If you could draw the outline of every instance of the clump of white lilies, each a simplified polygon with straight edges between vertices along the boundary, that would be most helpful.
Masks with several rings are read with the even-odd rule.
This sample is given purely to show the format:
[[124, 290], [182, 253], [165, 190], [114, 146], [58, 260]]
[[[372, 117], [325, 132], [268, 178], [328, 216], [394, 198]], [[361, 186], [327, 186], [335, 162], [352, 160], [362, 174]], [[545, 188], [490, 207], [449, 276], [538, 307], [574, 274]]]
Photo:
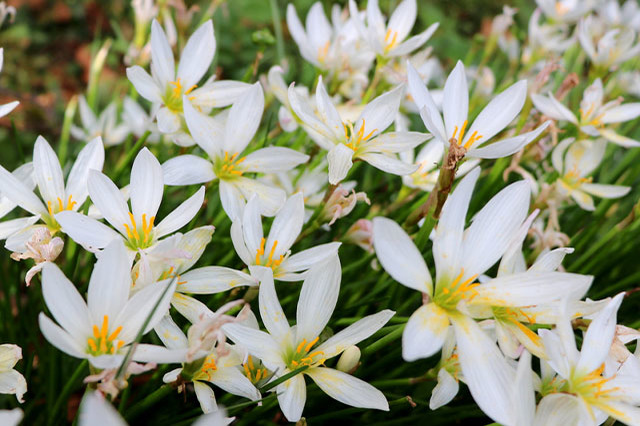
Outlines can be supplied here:
[[[248, 70], [212, 70], [217, 51], [232, 44], [218, 43], [212, 18], [218, 2], [200, 13], [169, 2], [132, 1], [136, 35], [124, 57], [103, 47], [94, 59], [92, 75], [97, 79], [108, 55], [126, 62], [127, 91], [102, 102], [91, 89], [71, 101], [67, 112], [80, 108], [76, 126], [69, 115], [58, 146], [38, 135], [30, 162], [0, 158], [0, 236], [8, 253], [2, 266], [0, 366], [0, 393], [15, 395], [0, 413], [0, 425], [57, 423], [67, 411], [82, 425], [168, 422], [212, 425], [297, 422], [301, 424], [397, 422], [404, 415], [408, 424], [427, 424], [445, 404], [459, 408], [473, 400], [480, 410], [461, 415], [508, 426], [640, 424], [640, 359], [638, 321], [617, 325], [618, 312], [638, 290], [638, 280], [640, 103], [639, 43], [640, 9], [633, 0], [571, 1], [538, 0], [527, 30], [514, 31], [516, 10], [505, 6], [463, 61], [426, 45], [441, 36], [415, 0], [401, 0], [390, 10], [371, 0], [332, 6], [329, 20], [320, 1], [305, 12], [292, 2], [284, 14], [293, 43], [286, 47], [279, 21], [274, 43], [293, 60], [263, 68], [263, 49]], [[306, 61], [316, 74], [289, 72]], [[0, 106], [0, 117], [11, 113], [18, 101]], [[218, 77], [244, 74], [242, 82]], [[69, 133], [80, 142], [69, 146]]]

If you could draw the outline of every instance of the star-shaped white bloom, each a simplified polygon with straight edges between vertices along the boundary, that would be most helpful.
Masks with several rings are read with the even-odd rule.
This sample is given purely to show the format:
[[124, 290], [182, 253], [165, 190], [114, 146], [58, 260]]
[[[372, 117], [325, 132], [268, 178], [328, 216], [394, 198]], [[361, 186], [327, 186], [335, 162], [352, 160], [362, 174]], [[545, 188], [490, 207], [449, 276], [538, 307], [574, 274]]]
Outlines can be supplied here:
[[101, 137], [106, 147], [121, 144], [129, 133], [130, 130], [126, 124], [116, 124], [117, 118], [117, 105], [112, 102], [97, 116], [91, 109], [83, 95], [78, 98], [78, 103], [82, 127], [78, 127], [74, 125], [71, 126], [71, 133], [74, 138], [83, 141], [91, 140], [97, 137]]

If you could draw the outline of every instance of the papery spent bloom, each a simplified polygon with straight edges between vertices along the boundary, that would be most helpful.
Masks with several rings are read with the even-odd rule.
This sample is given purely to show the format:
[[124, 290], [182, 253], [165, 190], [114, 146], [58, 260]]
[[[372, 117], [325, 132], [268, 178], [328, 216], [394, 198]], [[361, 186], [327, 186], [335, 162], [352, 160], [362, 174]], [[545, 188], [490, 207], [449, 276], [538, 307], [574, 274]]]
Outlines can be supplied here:
[[537, 5], [548, 18], [555, 22], [570, 23], [575, 22], [580, 18], [584, 16], [592, 10], [596, 5], [596, 1], [592, 0], [536, 0]]
[[261, 283], [259, 293], [260, 313], [267, 332], [236, 324], [223, 325], [223, 330], [236, 344], [244, 346], [250, 354], [260, 359], [267, 368], [274, 372], [274, 377], [279, 377], [305, 366], [305, 370], [275, 387], [280, 407], [288, 421], [296, 422], [301, 418], [306, 400], [306, 387], [304, 375], [308, 376], [329, 396], [345, 404], [362, 408], [388, 410], [388, 403], [381, 392], [364, 381], [341, 371], [323, 366], [326, 360], [339, 355], [348, 348], [371, 336], [389, 320], [395, 312], [387, 310], [365, 317], [323, 342], [319, 342], [320, 334], [328, 322], [335, 308], [340, 287], [341, 271], [338, 256], [310, 270], [303, 284], [297, 310], [297, 326], [290, 327], [277, 296], [270, 268], [254, 267], [253, 273], [260, 276]]
[[454, 326], [461, 370], [473, 397], [483, 411], [500, 423], [510, 424], [512, 416], [509, 410], [509, 388], [514, 372], [492, 339], [487, 336], [474, 319], [492, 318], [494, 308], [508, 309], [517, 312], [520, 308], [552, 302], [566, 296], [576, 300], [583, 296], [593, 277], [555, 272], [528, 272], [501, 277], [479, 284], [476, 279], [498, 261], [504, 254], [526, 217], [530, 194], [528, 184], [523, 181], [509, 185], [492, 198], [475, 216], [471, 225], [465, 231], [464, 226], [471, 193], [480, 172], [477, 168], [464, 177], [444, 205], [433, 240], [433, 254], [436, 266], [436, 284], [434, 289], [430, 273], [422, 256], [410, 238], [400, 226], [392, 220], [380, 217], [374, 218], [374, 245], [378, 258], [385, 269], [395, 280], [408, 287], [422, 292], [424, 303], [410, 318], [403, 333], [403, 358], [408, 361], [429, 357], [442, 348], [450, 324]]
[[76, 212], [84, 203], [88, 194], [87, 179], [91, 170], [98, 171], [102, 169], [104, 158], [104, 149], [101, 139], [97, 138], [90, 142], [80, 151], [70, 171], [65, 184], [62, 168], [54, 151], [45, 139], [40, 136], [36, 141], [34, 148], [33, 161], [33, 177], [38, 187], [40, 198], [34, 193], [32, 185], [0, 166], [0, 193], [5, 197], [33, 215], [32, 218], [18, 219], [22, 221], [13, 224], [22, 224], [23, 228], [19, 232], [14, 226], [14, 233], [7, 242], [7, 246], [11, 251], [23, 252], [27, 250], [24, 244], [30, 239], [34, 229], [31, 225], [39, 220], [43, 221], [45, 226], [54, 236], [61, 228], [54, 215], [62, 211]]
[[356, 192], [352, 187], [351, 191], [342, 185], [338, 184], [324, 204], [323, 209], [320, 216], [321, 220], [328, 221], [329, 226], [335, 223], [335, 221], [348, 215], [355, 207], [358, 201], [362, 201], [369, 205], [371, 204], [365, 192]]
[[571, 197], [581, 208], [591, 211], [595, 209], [594, 202], [592, 196], [603, 198], [619, 198], [625, 196], [632, 188], [625, 186], [593, 183], [593, 178], [589, 176], [597, 169], [605, 155], [606, 141], [602, 139], [577, 141], [573, 138], [567, 138], [558, 144], [552, 154], [552, 163], [555, 169], [561, 174], [556, 183], [556, 189], [563, 197]]
[[366, 17], [366, 26], [354, 0], [349, 0], [349, 12], [356, 23], [356, 27], [373, 51], [378, 55], [386, 58], [406, 55], [424, 45], [437, 29], [439, 24], [434, 23], [421, 33], [407, 39], [414, 25], [417, 15], [417, 5], [416, 0], [404, 0], [396, 7], [387, 23], [381, 12], [377, 0], [371, 0], [367, 2]]
[[610, 69], [627, 61], [636, 57], [640, 52], [640, 43], [636, 36], [636, 32], [629, 28], [617, 28], [608, 30], [603, 35], [594, 34], [593, 28], [597, 26], [593, 22], [595, 18], [593, 16], [589, 16], [579, 22], [578, 29], [578, 37], [581, 45], [584, 50], [589, 56], [594, 65], [606, 69]]
[[[131, 261], [122, 242], [116, 239], [104, 249], [95, 264], [88, 287], [87, 302], [82, 298], [75, 285], [68, 280], [58, 266], [52, 263], [46, 263], [43, 268], [42, 283], [43, 297], [48, 308], [58, 325], [41, 312], [39, 316], [40, 329], [47, 340], [53, 345], [70, 356], [87, 360], [97, 368], [117, 368], [122, 362], [127, 351], [139, 332], [147, 333], [160, 321], [169, 308], [170, 299], [176, 286], [175, 280], [168, 280], [157, 286], [150, 286], [130, 297], [131, 281]], [[145, 328], [141, 330], [148, 317], [150, 319]], [[139, 349], [149, 345], [138, 345]]]
[[140, 258], [133, 268], [134, 280], [132, 291], [137, 292], [160, 281], [176, 277], [177, 283], [171, 302], [177, 311], [193, 323], [197, 322], [202, 314], [208, 310], [204, 304], [191, 296], [193, 294], [213, 294], [227, 291], [240, 286], [255, 286], [259, 283], [248, 274], [227, 267], [215, 266], [204, 266], [192, 269], [193, 265], [199, 260], [210, 241], [214, 230], [212, 226], [202, 226], [183, 234], [177, 233], [159, 242], [153, 249], [141, 254]]
[[135, 257], [137, 252], [151, 249], [161, 238], [174, 232], [186, 225], [199, 211], [204, 199], [204, 187], [200, 188], [197, 192], [181, 204], [156, 225], [156, 216], [163, 197], [164, 187], [161, 167], [157, 159], [147, 148], [143, 148], [136, 157], [132, 165], [130, 183], [130, 192], [131, 210], [120, 191], [110, 178], [95, 169], [89, 173], [88, 190], [90, 198], [112, 228], [92, 218], [73, 211], [64, 211], [56, 215], [56, 220], [61, 224], [64, 231], [75, 241], [90, 251], [96, 251], [105, 247], [115, 239], [123, 241], [131, 257]]
[[[245, 375], [242, 367], [244, 355], [240, 349], [233, 345], [225, 344], [224, 341], [199, 350], [194, 360], [189, 360], [185, 357], [180, 360], [184, 366], [166, 373], [163, 380], [168, 383], [173, 381], [181, 375], [192, 381], [197, 398], [204, 413], [210, 413], [218, 410], [215, 395], [208, 383], [212, 384], [229, 393], [247, 398], [255, 401], [261, 398], [261, 394], [249, 378]], [[156, 328], [159, 337], [167, 347], [174, 350], [187, 349], [192, 346], [191, 331], [188, 338], [176, 324], [167, 315]]]
[[27, 271], [25, 279], [26, 284], [28, 287], [34, 275], [41, 270], [45, 262], [51, 262], [55, 261], [61, 252], [64, 246], [64, 241], [59, 237], [53, 237], [49, 229], [45, 227], [38, 227], [33, 232], [30, 239], [25, 244], [26, 251], [22, 252], [15, 252], [11, 254], [11, 259], [16, 260], [33, 259], [36, 264]]
[[91, 140], [100, 136], [105, 146], [111, 146], [121, 144], [129, 133], [129, 127], [122, 123], [117, 125], [117, 106], [113, 101], [97, 116], [90, 107], [83, 94], [78, 98], [78, 105], [82, 127], [71, 125], [71, 133], [74, 138], [83, 141]]
[[24, 402], [23, 396], [27, 391], [27, 384], [24, 376], [14, 369], [15, 364], [22, 359], [22, 350], [19, 346], [12, 344], [2, 344], [0, 347], [0, 393], [5, 394], [15, 394], [17, 399], [20, 403]]
[[622, 103], [622, 97], [603, 104], [604, 92], [602, 82], [598, 77], [590, 86], [585, 89], [579, 110], [580, 118], [560, 102], [550, 93], [545, 96], [532, 93], [531, 98], [536, 108], [546, 116], [559, 121], [567, 121], [578, 127], [581, 131], [591, 136], [600, 136], [618, 145], [625, 147], [635, 147], [640, 146], [640, 142], [619, 134], [612, 129], [612, 124], [625, 122], [637, 118], [640, 114], [640, 103]]
[[[13, 101], [6, 104], [0, 105], [0, 118], [8, 114], [19, 105], [19, 101]], [[4, 49], [0, 47], [0, 71], [2, 70], [3, 64], [3, 59], [4, 57], [3, 53]], [[5, 14], [0, 14], [1, 18], [0, 19], [0, 26], [4, 18]], [[11, 8], [13, 11], [14, 16], [15, 14], [15, 9]], [[2, 4], [4, 5], [4, 1]]]
[[570, 318], [566, 315], [559, 321], [555, 330], [540, 329], [539, 333], [543, 340], [549, 359], [548, 364], [559, 376], [550, 382], [542, 380], [543, 397], [538, 407], [538, 412], [549, 412], [549, 421], [569, 420], [567, 424], [600, 424], [609, 416], [626, 424], [633, 425], [640, 425], [640, 402], [637, 378], [621, 375], [603, 376], [604, 363], [610, 349], [615, 333], [617, 312], [624, 295], [618, 293], [592, 321], [584, 335], [580, 352], [576, 346], [575, 338], [570, 322]]
[[343, 180], [352, 166], [354, 160], [360, 159], [385, 172], [402, 175], [415, 171], [415, 167], [399, 160], [394, 154], [414, 147], [427, 139], [428, 135], [416, 132], [395, 132], [383, 133], [392, 123], [398, 110], [404, 88], [400, 86], [381, 95], [366, 105], [358, 119], [352, 122], [343, 118], [329, 97], [320, 78], [316, 88], [316, 99], [317, 114], [311, 104], [300, 97], [292, 83], [289, 89], [289, 100], [296, 115], [308, 126], [322, 137], [313, 140], [329, 152], [327, 156], [329, 167], [329, 183], [336, 184]]
[[254, 193], [259, 198], [262, 213], [272, 217], [286, 200], [286, 193], [281, 189], [267, 185], [255, 179], [249, 178], [244, 174], [283, 172], [287, 171], [308, 160], [308, 156], [288, 148], [280, 147], [269, 147], [256, 150], [247, 155], [243, 155], [259, 126], [264, 107], [264, 95], [260, 83], [256, 83], [245, 91], [238, 101], [233, 104], [223, 123], [199, 112], [185, 99], [184, 109], [187, 126], [198, 145], [208, 156], [209, 160], [190, 154], [175, 157], [163, 164], [164, 181], [169, 185], [187, 185], [208, 182], [218, 178], [221, 203], [229, 218], [234, 220], [241, 215], [246, 202]]
[[208, 69], [214, 57], [216, 46], [212, 21], [207, 21], [194, 32], [185, 45], [176, 71], [173, 54], [165, 33], [159, 23], [154, 18], [151, 31], [151, 53], [152, 59], [151, 76], [139, 66], [127, 67], [127, 76], [140, 95], [154, 104], [159, 105], [156, 116], [159, 132], [171, 135], [174, 142], [182, 146], [189, 146], [195, 143], [186, 130], [183, 114], [183, 98], [187, 97], [191, 103], [207, 111], [215, 107], [224, 107], [234, 102], [237, 98], [249, 85], [241, 82], [227, 81], [207, 81], [203, 86], [198, 88], [198, 84]]
[[131, 375], [139, 375], [153, 370], [157, 368], [157, 364], [149, 362], [145, 364], [134, 362], [129, 362], [121, 375], [119, 375], [119, 368], [112, 368], [104, 369], [95, 374], [92, 374], [84, 378], [83, 383], [88, 384], [95, 383], [95, 388], [100, 392], [109, 396], [113, 400], [118, 397], [119, 393], [124, 389], [128, 387], [128, 382]]
[[408, 63], [408, 72], [409, 90], [419, 110], [425, 126], [447, 149], [452, 139], [464, 150], [467, 157], [484, 158], [499, 158], [513, 154], [538, 137], [547, 126], [548, 122], [532, 131], [485, 145], [491, 138], [508, 126], [521, 111], [527, 95], [526, 80], [521, 80], [494, 97], [478, 115], [467, 132], [469, 103], [469, 94], [464, 65], [459, 61], [445, 82], [443, 95], [442, 116], [430, 93], [413, 67]]
[[337, 254], [340, 243], [336, 242], [322, 244], [299, 252], [292, 255], [290, 250], [302, 230], [305, 214], [303, 197], [302, 193], [296, 193], [289, 198], [276, 215], [273, 221], [267, 237], [263, 236], [263, 228], [258, 199], [254, 196], [250, 199], [245, 208], [242, 217], [234, 220], [231, 229], [231, 237], [236, 252], [245, 264], [249, 266], [262, 266], [272, 269], [274, 279], [282, 281], [297, 281], [304, 277], [307, 270], [314, 265], [323, 262]]

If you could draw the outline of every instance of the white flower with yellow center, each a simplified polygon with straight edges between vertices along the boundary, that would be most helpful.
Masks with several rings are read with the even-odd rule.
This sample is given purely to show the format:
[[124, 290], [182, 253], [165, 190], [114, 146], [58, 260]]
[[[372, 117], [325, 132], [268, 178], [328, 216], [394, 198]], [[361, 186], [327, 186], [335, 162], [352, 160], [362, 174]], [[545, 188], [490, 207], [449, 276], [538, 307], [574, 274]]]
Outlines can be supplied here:
[[635, 30], [628, 28], [617, 28], [611, 29], [602, 34], [598, 34], [593, 29], [598, 27], [592, 14], [578, 23], [578, 36], [581, 46], [588, 55], [595, 66], [604, 68], [608, 70], [614, 70], [619, 65], [636, 57], [640, 52], [640, 47]]
[[545, 130], [549, 123], [547, 122], [532, 131], [505, 139], [486, 145], [488, 141], [510, 124], [520, 112], [525, 102], [527, 94], [527, 80], [521, 80], [494, 97], [478, 115], [468, 129], [469, 93], [464, 64], [460, 60], [446, 80], [443, 93], [442, 116], [431, 94], [414, 68], [410, 63], [407, 63], [409, 91], [420, 112], [421, 117], [427, 129], [448, 148], [452, 139], [464, 149], [467, 157], [494, 159], [507, 156], [515, 153], [534, 140]]
[[538, 407], [538, 416], [545, 414], [545, 422], [535, 424], [556, 424], [562, 418], [564, 424], [601, 424], [609, 416], [627, 425], [640, 425], [640, 389], [637, 378], [623, 375], [603, 375], [604, 364], [609, 353], [615, 333], [617, 312], [624, 296], [623, 292], [613, 298], [602, 311], [597, 314], [585, 332], [580, 351], [578, 351], [569, 316], [565, 314], [558, 323], [555, 330], [539, 330], [549, 357], [548, 364], [558, 376], [546, 381], [543, 376], [542, 391], [544, 396]]
[[198, 84], [210, 66], [215, 54], [216, 46], [212, 21], [210, 20], [201, 25], [188, 40], [182, 52], [180, 61], [176, 70], [173, 53], [164, 31], [158, 22], [154, 19], [151, 30], [151, 76], [140, 66], [127, 67], [127, 76], [140, 95], [154, 104], [159, 132], [171, 134], [174, 142], [182, 146], [189, 146], [195, 143], [186, 131], [183, 118], [183, 100], [186, 96], [194, 105], [208, 111], [212, 108], [230, 105], [249, 85], [243, 82], [227, 81], [207, 81], [203, 86], [198, 88]]
[[[88, 287], [87, 303], [82, 297], [74, 284], [70, 282], [55, 264], [49, 263], [44, 265], [42, 275], [42, 289], [45, 303], [58, 324], [49, 319], [44, 313], [40, 313], [39, 320], [40, 329], [47, 340], [59, 349], [73, 357], [87, 359], [98, 369], [117, 368], [122, 362], [130, 344], [141, 330], [148, 316], [150, 319], [142, 333], [148, 332], [158, 323], [169, 308], [169, 302], [175, 288], [176, 282], [165, 281], [162, 286], [150, 286], [130, 297], [131, 281], [130, 267], [131, 262], [121, 241], [116, 240], [106, 247], [95, 264]], [[163, 292], [168, 285], [169, 289], [163, 296]]]
[[45, 139], [40, 136], [35, 142], [33, 157], [33, 178], [38, 187], [40, 198], [35, 194], [31, 178], [28, 174], [26, 169], [20, 169], [10, 173], [0, 165], [0, 194], [11, 203], [7, 208], [17, 205], [35, 216], [5, 222], [0, 229], [0, 236], [10, 237], [7, 242], [7, 248], [16, 252], [23, 252], [27, 250], [25, 243], [31, 239], [34, 229], [31, 225], [40, 220], [45, 224], [35, 226], [46, 226], [52, 235], [56, 234], [61, 228], [55, 216], [58, 212], [67, 211], [76, 212], [84, 203], [88, 194], [87, 179], [91, 170], [98, 171], [102, 169], [104, 158], [104, 149], [101, 139], [97, 138], [87, 144], [79, 153], [70, 171], [65, 184], [62, 168], [54, 151]]
[[601, 136], [611, 142], [624, 147], [635, 147], [640, 146], [640, 142], [617, 133], [611, 128], [611, 124], [624, 122], [632, 120], [640, 116], [640, 103], [623, 103], [621, 98], [603, 104], [604, 93], [602, 83], [598, 77], [584, 92], [579, 111], [581, 115], [579, 119], [575, 114], [560, 102], [550, 93], [545, 96], [532, 93], [531, 98], [535, 107], [547, 117], [560, 121], [567, 121], [578, 127], [580, 131], [592, 136]]
[[354, 0], [349, 0], [349, 8], [351, 16], [355, 21], [357, 29], [376, 54], [386, 58], [406, 55], [417, 49], [426, 43], [438, 27], [439, 23], [434, 23], [421, 33], [408, 39], [407, 38], [413, 27], [417, 16], [417, 5], [416, 0], [403, 0], [395, 9], [387, 23], [379, 8], [378, 0], [371, 0], [367, 1], [366, 18], [366, 26]]
[[23, 397], [27, 390], [27, 384], [24, 376], [14, 369], [15, 364], [22, 358], [22, 350], [19, 346], [11, 344], [2, 344], [0, 347], [0, 393], [5, 394], [15, 394], [18, 401], [20, 402], [24, 402]]
[[66, 211], [56, 214], [56, 219], [61, 225], [64, 231], [75, 241], [91, 251], [102, 249], [114, 239], [121, 239], [133, 258], [137, 252], [151, 249], [159, 239], [176, 231], [187, 224], [198, 212], [204, 200], [204, 186], [156, 225], [156, 215], [162, 201], [164, 186], [161, 167], [157, 159], [147, 148], [143, 148], [136, 157], [131, 169], [130, 188], [131, 210], [119, 188], [103, 173], [96, 171], [89, 172], [88, 189], [91, 199], [113, 229], [93, 218], [71, 211]]
[[301, 97], [292, 84], [289, 88], [289, 100], [293, 110], [302, 122], [320, 136], [312, 139], [322, 147], [329, 151], [327, 157], [329, 165], [329, 183], [336, 184], [343, 180], [352, 166], [354, 160], [362, 160], [383, 171], [398, 175], [405, 175], [415, 171], [416, 166], [404, 163], [397, 158], [396, 153], [410, 149], [428, 139], [428, 135], [416, 132], [395, 132], [383, 133], [392, 123], [398, 111], [404, 87], [400, 86], [381, 95], [366, 105], [358, 118], [353, 122], [342, 117], [328, 95], [320, 78], [316, 88], [315, 105], [317, 112], [308, 100]]
[[283, 281], [297, 281], [303, 278], [309, 268], [336, 255], [341, 243], [335, 242], [318, 245], [291, 255], [291, 248], [301, 232], [305, 215], [303, 194], [299, 192], [290, 197], [274, 218], [268, 236], [264, 238], [262, 221], [257, 196], [250, 199], [245, 208], [242, 216], [233, 222], [231, 229], [231, 238], [236, 251], [245, 264], [249, 266], [263, 266], [272, 269], [274, 278]]
[[556, 187], [560, 194], [566, 197], [571, 197], [582, 209], [591, 211], [595, 209], [594, 202], [592, 196], [603, 198], [619, 198], [625, 196], [632, 188], [625, 186], [592, 183], [593, 179], [590, 175], [597, 169], [605, 155], [606, 142], [602, 139], [574, 141], [574, 138], [567, 138], [558, 144], [552, 153], [552, 163], [555, 169], [561, 174], [556, 183]]
[[286, 194], [282, 189], [276, 188], [246, 176], [246, 174], [283, 172], [287, 171], [308, 160], [308, 156], [288, 148], [280, 147], [269, 147], [256, 150], [247, 155], [243, 155], [258, 129], [264, 108], [264, 95], [260, 83], [254, 83], [225, 114], [223, 123], [218, 117], [213, 118], [199, 112], [186, 100], [184, 106], [186, 122], [192, 136], [201, 149], [208, 155], [209, 160], [190, 154], [176, 157], [164, 163], [163, 168], [165, 183], [169, 185], [188, 185], [207, 182], [218, 179], [222, 206], [231, 220], [240, 216], [247, 200], [255, 193], [260, 200], [261, 211], [264, 215], [273, 216], [286, 200]]
[[565, 296], [577, 299], [583, 296], [591, 283], [592, 277], [554, 272], [528, 272], [496, 278], [481, 284], [476, 282], [477, 278], [497, 262], [504, 254], [526, 217], [530, 196], [529, 184], [523, 181], [509, 185], [492, 198], [475, 216], [471, 225], [464, 229], [471, 194], [480, 171], [477, 167], [463, 178], [445, 204], [434, 235], [433, 252], [436, 269], [436, 283], [434, 288], [430, 272], [421, 254], [405, 231], [394, 221], [381, 217], [373, 218], [373, 240], [377, 256], [385, 270], [399, 283], [423, 293], [424, 304], [412, 314], [403, 333], [403, 358], [408, 361], [429, 357], [442, 348], [450, 323], [454, 326], [460, 365], [464, 377], [473, 397], [483, 411], [500, 423], [510, 424], [509, 397], [512, 370], [493, 340], [482, 331], [475, 319], [493, 318], [493, 308], [515, 309], [552, 302]]
[[268, 333], [238, 324], [225, 324], [222, 329], [231, 340], [247, 349], [249, 354], [261, 360], [265, 366], [274, 373], [274, 377], [280, 377], [305, 366], [301, 374], [295, 375], [275, 388], [281, 409], [288, 420], [294, 422], [300, 420], [306, 400], [306, 387], [304, 375], [308, 376], [329, 396], [345, 404], [356, 407], [388, 410], [388, 403], [381, 392], [364, 381], [341, 371], [323, 366], [325, 361], [339, 355], [346, 349], [369, 337], [377, 331], [390, 319], [394, 312], [387, 310], [365, 317], [319, 344], [319, 335], [327, 324], [335, 308], [340, 287], [341, 271], [339, 259], [336, 257], [310, 270], [303, 284], [297, 310], [297, 326], [290, 326], [278, 300], [270, 267], [253, 267], [255, 275], [260, 275], [261, 284], [259, 294], [260, 313]]

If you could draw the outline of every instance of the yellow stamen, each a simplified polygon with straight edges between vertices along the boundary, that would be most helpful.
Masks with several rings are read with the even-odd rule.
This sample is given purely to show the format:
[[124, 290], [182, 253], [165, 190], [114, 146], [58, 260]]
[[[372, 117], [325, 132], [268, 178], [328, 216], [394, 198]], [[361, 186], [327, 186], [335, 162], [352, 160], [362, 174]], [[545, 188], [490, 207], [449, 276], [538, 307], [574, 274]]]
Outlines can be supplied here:
[[301, 343], [298, 346], [296, 350], [296, 353], [300, 353], [303, 349], [307, 342], [306, 339], [303, 339]]
[[121, 331], [122, 330], [122, 326], [118, 326], [115, 331], [111, 333], [112, 334], [108, 337], [108, 341], [112, 341], [115, 340]]
[[261, 257], [264, 253], [264, 246], [266, 241], [264, 237], [261, 239], [260, 248], [257, 249], [256, 253], [256, 257], [255, 261], [256, 265], [260, 265], [260, 259]]
[[319, 336], [313, 340], [305, 347], [305, 351], [307, 352], [318, 342], [319, 338]]

